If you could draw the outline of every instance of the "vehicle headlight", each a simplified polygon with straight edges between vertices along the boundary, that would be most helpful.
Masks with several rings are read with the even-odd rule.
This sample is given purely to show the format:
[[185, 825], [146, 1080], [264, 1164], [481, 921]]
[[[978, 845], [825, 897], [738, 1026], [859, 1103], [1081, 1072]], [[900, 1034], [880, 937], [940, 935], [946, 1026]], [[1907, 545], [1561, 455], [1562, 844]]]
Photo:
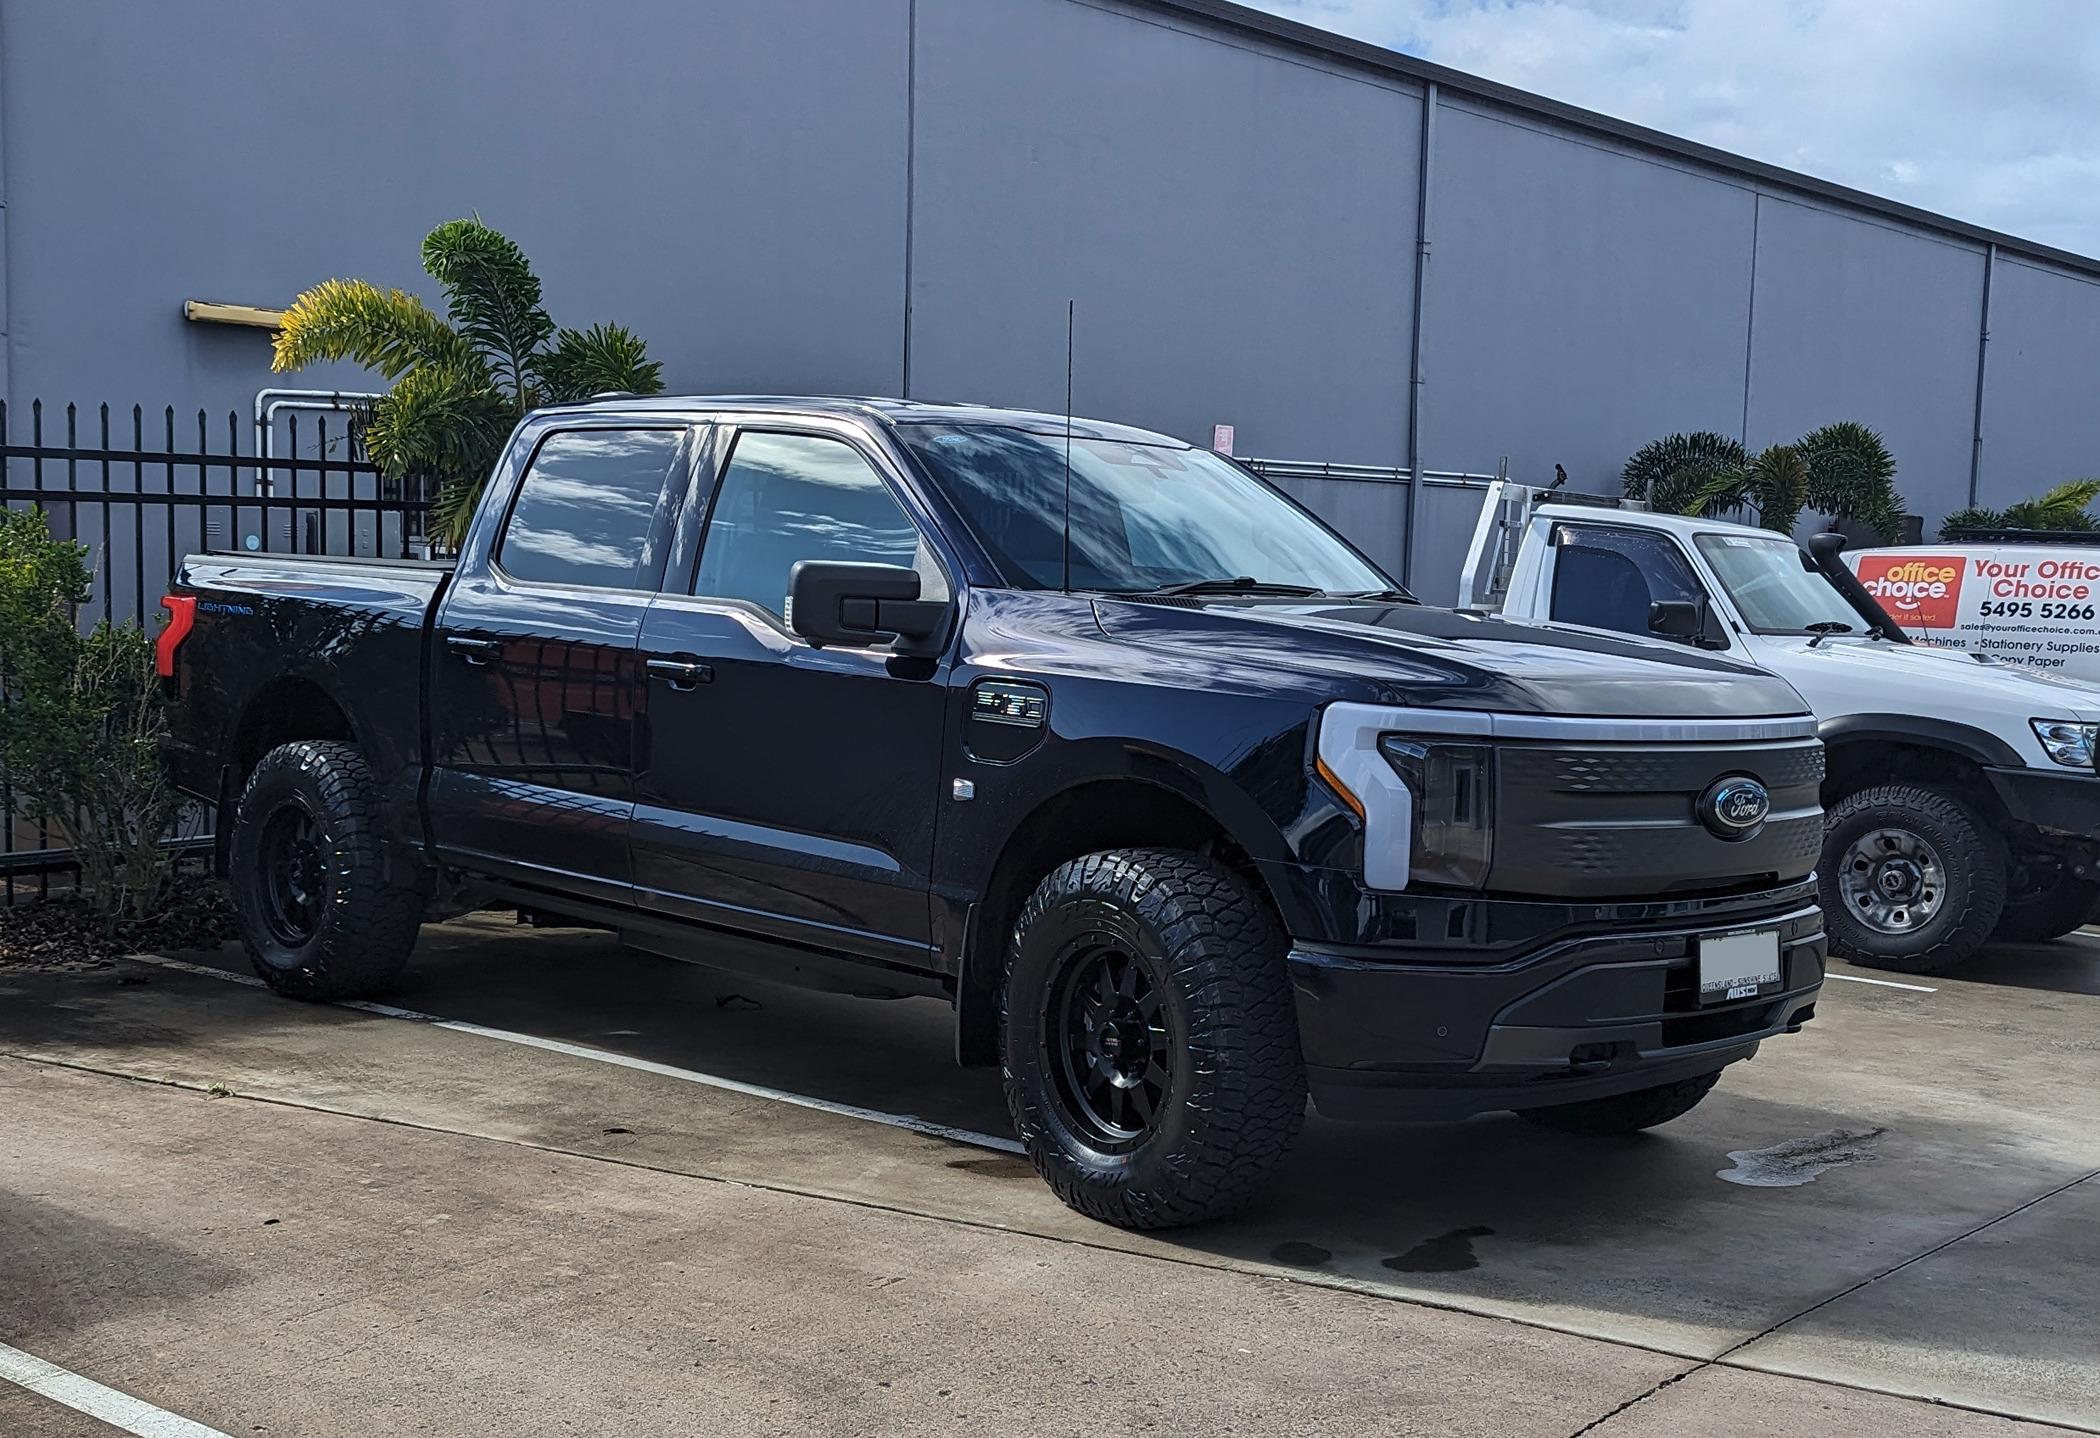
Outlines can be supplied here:
[[1380, 751], [1413, 796], [1410, 874], [1415, 881], [1476, 889], [1485, 885], [1492, 860], [1493, 756], [1487, 745], [1428, 742], [1401, 735], [1384, 735], [1379, 742]]
[[2096, 741], [2100, 741], [2100, 724], [2036, 718], [2030, 721], [2034, 733], [2049, 758], [2060, 765], [2093, 770]]

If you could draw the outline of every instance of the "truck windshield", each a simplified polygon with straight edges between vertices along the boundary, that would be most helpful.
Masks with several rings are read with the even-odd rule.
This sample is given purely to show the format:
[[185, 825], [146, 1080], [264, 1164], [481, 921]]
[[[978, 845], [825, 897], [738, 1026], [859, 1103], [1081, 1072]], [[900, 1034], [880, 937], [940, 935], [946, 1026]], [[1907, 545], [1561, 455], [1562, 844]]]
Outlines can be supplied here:
[[1765, 634], [1809, 634], [1815, 625], [1842, 624], [1854, 631], [1864, 631], [1865, 622], [1791, 538], [1775, 535], [1769, 538], [1732, 534], [1700, 534], [1695, 541], [1752, 631]]
[[[1330, 594], [1387, 591], [1394, 582], [1322, 525], [1240, 468], [1205, 451], [1074, 436], [1070, 442], [1070, 584], [1073, 589], [1131, 592], [1212, 581], [1248, 580], [1262, 586], [1295, 586]], [[1066, 437], [1004, 426], [903, 426], [904, 441], [961, 514], [1009, 584], [1023, 589], [1058, 589], [1065, 585]]]

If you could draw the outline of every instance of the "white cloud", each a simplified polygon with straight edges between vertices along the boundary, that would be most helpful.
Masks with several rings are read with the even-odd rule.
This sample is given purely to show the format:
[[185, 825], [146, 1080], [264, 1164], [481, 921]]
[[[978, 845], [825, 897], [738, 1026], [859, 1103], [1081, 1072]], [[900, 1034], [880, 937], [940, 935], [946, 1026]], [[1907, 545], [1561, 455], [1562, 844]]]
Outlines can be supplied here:
[[1247, 0], [1267, 10], [1554, 98], [1931, 210], [2087, 255], [2100, 256], [2100, 5], [2090, 0], [1417, 0]]

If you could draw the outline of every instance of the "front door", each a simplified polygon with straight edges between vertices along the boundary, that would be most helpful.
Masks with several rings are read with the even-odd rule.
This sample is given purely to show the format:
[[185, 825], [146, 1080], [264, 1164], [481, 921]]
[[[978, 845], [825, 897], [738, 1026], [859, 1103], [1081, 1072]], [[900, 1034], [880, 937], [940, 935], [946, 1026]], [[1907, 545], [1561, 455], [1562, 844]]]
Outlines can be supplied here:
[[639, 632], [663, 567], [672, 510], [685, 493], [686, 429], [581, 427], [550, 432], [541, 440], [520, 481], [489, 560], [456, 581], [440, 610], [431, 662], [432, 826], [438, 850], [475, 869], [614, 903], [632, 899], [626, 832], [633, 805]]
[[716, 483], [689, 592], [660, 596], [651, 606], [641, 633], [648, 734], [632, 830], [637, 902], [683, 917], [755, 935], [913, 968], [932, 968], [929, 878], [941, 770], [946, 663], [895, 655], [890, 648], [815, 648], [790, 633], [786, 621], [789, 569], [799, 559], [914, 565], [930, 600], [950, 597], [950, 581], [899, 497], [885, 459], [848, 430], [746, 427], [732, 436]]

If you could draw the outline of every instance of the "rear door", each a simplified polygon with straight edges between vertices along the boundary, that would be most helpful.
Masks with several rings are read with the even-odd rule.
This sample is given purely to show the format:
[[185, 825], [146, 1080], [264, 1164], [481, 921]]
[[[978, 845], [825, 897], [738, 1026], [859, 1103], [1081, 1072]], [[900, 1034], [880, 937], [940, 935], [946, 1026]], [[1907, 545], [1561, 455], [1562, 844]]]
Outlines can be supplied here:
[[432, 823], [438, 851], [472, 868], [613, 903], [632, 900], [627, 828], [633, 805], [639, 632], [661, 576], [694, 445], [687, 426], [579, 424], [542, 435], [512, 496], [487, 562], [456, 579], [439, 613], [432, 657]]
[[949, 572], [888, 456], [852, 426], [814, 421], [747, 425], [717, 436], [718, 468], [691, 577], [652, 605], [641, 636], [649, 736], [633, 825], [637, 900], [646, 907], [754, 935], [916, 969], [932, 968], [929, 878], [940, 773], [947, 661], [898, 656], [889, 648], [816, 648], [789, 632], [786, 616], [789, 567], [802, 559], [876, 562], [917, 567], [925, 599], [950, 598]]

